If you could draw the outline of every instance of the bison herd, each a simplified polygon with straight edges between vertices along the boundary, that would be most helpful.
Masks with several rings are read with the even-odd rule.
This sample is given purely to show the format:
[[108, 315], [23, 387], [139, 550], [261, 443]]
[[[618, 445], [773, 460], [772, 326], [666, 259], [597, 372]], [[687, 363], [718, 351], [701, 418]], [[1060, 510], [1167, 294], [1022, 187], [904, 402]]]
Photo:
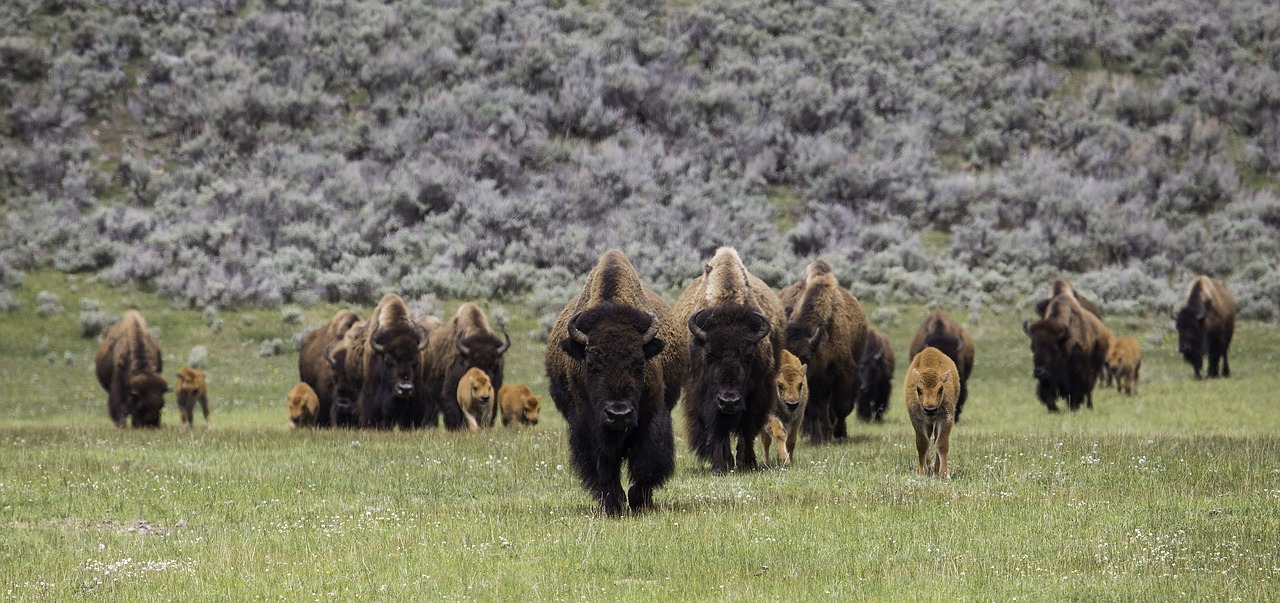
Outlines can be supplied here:
[[[602, 255], [579, 291], [560, 312], [550, 332], [544, 358], [549, 394], [566, 423], [571, 465], [607, 516], [653, 507], [653, 492], [675, 473], [673, 411], [682, 399], [684, 437], [691, 452], [716, 474], [757, 468], [762, 463], [790, 464], [801, 431], [814, 443], [847, 440], [850, 413], [863, 421], [884, 422], [896, 360], [889, 339], [871, 325], [858, 300], [838, 282], [829, 263], [819, 260], [807, 266], [803, 277], [776, 292], [749, 271], [734, 248], [719, 248], [673, 306], [643, 283], [633, 263], [616, 248]], [[500, 415], [504, 426], [537, 425], [542, 400], [525, 384], [504, 384], [504, 356], [512, 344], [505, 330], [494, 332], [480, 306], [464, 302], [451, 318], [414, 317], [401, 297], [388, 293], [365, 320], [351, 310], [339, 310], [328, 323], [305, 334], [299, 350], [299, 382], [285, 396], [289, 428], [415, 429], [442, 426], [451, 431], [490, 429]], [[1093, 405], [1093, 389], [1100, 382], [1128, 395], [1136, 394], [1142, 355], [1134, 336], [1117, 337], [1102, 321], [1100, 306], [1060, 279], [1022, 325], [1030, 343], [1036, 395], [1048, 410], [1057, 413], [1059, 398], [1073, 411]], [[937, 309], [924, 318], [911, 342], [902, 396], [915, 435], [919, 473], [949, 477], [949, 437], [966, 404], [976, 349], [968, 329]], [[118, 427], [158, 427], [166, 391], [159, 345], [140, 313], [131, 310], [105, 332], [95, 360], [96, 376], [108, 395], [109, 416]], [[1235, 302], [1223, 285], [1200, 275], [1172, 314], [1178, 332], [1178, 349], [1199, 380], [1207, 356], [1207, 377], [1230, 376], [1228, 352], [1234, 330]], [[190, 427], [197, 402], [209, 424], [205, 375], [188, 366], [176, 374], [182, 423]], [[621, 473], [625, 461], [629, 486], [624, 492]], [[764, 456], [756, 457], [755, 440], [759, 438]]]

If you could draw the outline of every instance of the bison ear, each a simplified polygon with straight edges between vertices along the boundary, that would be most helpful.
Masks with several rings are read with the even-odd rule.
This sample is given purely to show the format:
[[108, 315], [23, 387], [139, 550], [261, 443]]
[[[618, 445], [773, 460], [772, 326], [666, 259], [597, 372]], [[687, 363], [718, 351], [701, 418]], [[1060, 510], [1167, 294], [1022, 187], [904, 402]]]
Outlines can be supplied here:
[[646, 360], [650, 359], [658, 355], [665, 347], [665, 341], [656, 337], [644, 344], [643, 349], [644, 356]]
[[802, 374], [807, 374], [807, 364], [802, 364], [801, 363], [800, 368]]
[[584, 361], [586, 356], [586, 348], [585, 344], [579, 342], [570, 337], [567, 337], [560, 342], [561, 349], [569, 356], [575, 360], [580, 361]]
[[941, 377], [941, 383], [946, 383], [950, 377], [951, 371], [949, 368]]

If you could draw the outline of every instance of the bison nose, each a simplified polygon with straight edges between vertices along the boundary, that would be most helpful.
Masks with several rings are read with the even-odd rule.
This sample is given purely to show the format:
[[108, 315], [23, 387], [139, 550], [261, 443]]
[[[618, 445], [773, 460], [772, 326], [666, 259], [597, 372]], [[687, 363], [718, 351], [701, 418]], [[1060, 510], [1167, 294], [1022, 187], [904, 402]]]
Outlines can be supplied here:
[[726, 391], [718, 394], [717, 399], [717, 403], [719, 411], [724, 414], [736, 414], [741, 411], [742, 407], [741, 397], [736, 391]]
[[1037, 379], [1046, 379], [1049, 375], [1049, 371], [1044, 367], [1035, 367], [1033, 371], [1033, 377]]
[[528, 421], [530, 425], [537, 425], [539, 421], [538, 419], [532, 419]]
[[395, 390], [397, 396], [402, 397], [406, 397], [413, 394], [415, 387], [410, 383], [405, 383], [397, 383]]
[[634, 410], [629, 404], [618, 402], [614, 402], [605, 404], [605, 423], [610, 427], [624, 429], [629, 425], [634, 415]]
[[938, 412], [939, 408], [938, 406], [931, 407], [925, 406], [922, 408], [926, 415], [933, 416]]
[[788, 410], [789, 411], [793, 412], [799, 408], [800, 403], [797, 399], [797, 401], [785, 401], [785, 405]]
[[481, 395], [479, 398], [481, 402], [487, 403], [489, 401], [490, 397], [489, 395]]

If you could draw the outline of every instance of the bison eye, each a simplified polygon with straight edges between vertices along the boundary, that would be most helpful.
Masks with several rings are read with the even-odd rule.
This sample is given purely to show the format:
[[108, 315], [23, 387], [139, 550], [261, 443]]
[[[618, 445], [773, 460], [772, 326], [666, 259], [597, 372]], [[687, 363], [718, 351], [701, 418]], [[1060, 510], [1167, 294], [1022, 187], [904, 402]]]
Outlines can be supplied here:
[[923, 396], [923, 392], [921, 388], [918, 385], [916, 388], [916, 397], [919, 398]]

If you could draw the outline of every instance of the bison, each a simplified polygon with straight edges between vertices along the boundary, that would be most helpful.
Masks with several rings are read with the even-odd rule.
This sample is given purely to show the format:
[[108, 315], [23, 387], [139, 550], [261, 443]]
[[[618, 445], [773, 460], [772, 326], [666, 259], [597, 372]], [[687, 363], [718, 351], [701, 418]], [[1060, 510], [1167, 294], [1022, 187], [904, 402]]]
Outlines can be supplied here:
[[1023, 329], [1030, 339], [1033, 362], [1033, 375], [1037, 382], [1037, 396], [1050, 412], [1058, 412], [1056, 398], [1066, 398], [1070, 410], [1077, 411], [1083, 402], [1092, 408], [1092, 391], [1100, 368], [1105, 359], [1105, 350], [1102, 346], [1102, 323], [1094, 314], [1083, 309], [1072, 295], [1063, 294], [1055, 297], [1047, 306], [1041, 319], [1024, 321]]
[[468, 425], [456, 398], [458, 382], [470, 368], [478, 368], [488, 375], [495, 390], [500, 390], [503, 382], [504, 355], [511, 345], [510, 337], [503, 330], [503, 338], [499, 339], [490, 326], [483, 310], [473, 302], [462, 303], [452, 317], [431, 332], [431, 341], [427, 349], [424, 380], [427, 390], [426, 425], [433, 426], [437, 424], [437, 417], [443, 416], [444, 426], [450, 430], [466, 429]]
[[[326, 325], [308, 332], [302, 338], [299, 354], [299, 379], [310, 386], [318, 398], [317, 425], [321, 427], [328, 427], [331, 423], [333, 414], [331, 409], [336, 395], [335, 377], [333, 364], [326, 358], [326, 350], [332, 345], [342, 341], [343, 337], [353, 326], [360, 322], [359, 316], [351, 310], [344, 309], [337, 312]], [[349, 402], [354, 412], [354, 397]]]
[[934, 310], [926, 318], [917, 331], [909, 348], [909, 354], [912, 358], [926, 347], [934, 347], [946, 354], [957, 365], [959, 372], [959, 395], [956, 406], [954, 420], [958, 423], [968, 393], [967, 382], [974, 366], [975, 350], [973, 341], [967, 330], [959, 323], [951, 319], [942, 310]]
[[857, 401], [857, 414], [860, 420], [882, 423], [890, 399], [895, 363], [895, 358], [891, 344], [887, 337], [876, 328], [869, 327], [865, 347], [859, 367], [859, 389]]
[[[689, 357], [688, 327], [676, 320], [668, 302], [641, 284], [637, 271], [621, 250], [607, 250], [589, 274], [582, 289], [559, 314], [549, 336], [544, 363], [555, 408], [567, 419], [571, 461], [583, 484], [597, 500], [604, 515], [618, 516], [626, 504], [634, 511], [653, 507], [653, 490], [663, 484], [675, 470], [671, 412], [680, 396]], [[621, 466], [624, 459], [628, 462], [631, 486], [624, 494], [621, 483]]]
[[[776, 380], [784, 321], [783, 308], [775, 293], [760, 279], [750, 274], [734, 249], [722, 246], [705, 266], [704, 273], [693, 280], [675, 305], [675, 318], [685, 324], [692, 335], [689, 362], [689, 374], [685, 387], [684, 413], [689, 445], [699, 457], [711, 463], [713, 474], [724, 474], [729, 468], [754, 469], [757, 464], [754, 443], [775, 403]], [[737, 435], [737, 459], [731, 451], [731, 438]]]
[[492, 424], [496, 401], [492, 382], [487, 374], [481, 369], [472, 367], [459, 379], [456, 392], [456, 399], [464, 416], [467, 426], [470, 431], [489, 428]]
[[[958, 406], [959, 389], [958, 368], [949, 356], [936, 348], [926, 347], [912, 358], [904, 383], [904, 395], [907, 413], [915, 433], [915, 440], [918, 456], [917, 473], [950, 478], [949, 461], [949, 436], [954, 424], [954, 414]], [[936, 458], [929, 464], [930, 447], [936, 447]]]
[[170, 388], [162, 375], [163, 367], [159, 343], [150, 332], [142, 315], [135, 310], [128, 310], [120, 321], [107, 328], [95, 357], [95, 373], [100, 384], [108, 393], [108, 409], [110, 418], [118, 428], [125, 428], [131, 419], [133, 427], [159, 427], [165, 392]]
[[1133, 336], [1122, 336], [1115, 340], [1109, 349], [1106, 360], [1106, 365], [1114, 377], [1117, 391], [1129, 395], [1136, 395], [1141, 363], [1141, 354], [1138, 342]]
[[195, 405], [199, 403], [207, 427], [211, 427], [209, 416], [207, 386], [206, 376], [203, 371], [190, 367], [185, 367], [178, 372], [176, 379], [176, 396], [182, 424], [190, 428], [193, 424], [193, 413]]
[[[388, 429], [398, 426], [402, 429], [422, 427], [427, 413], [421, 366], [422, 352], [428, 345], [428, 337], [424, 328], [412, 318], [405, 303], [397, 294], [387, 294], [376, 306], [363, 333], [363, 362], [360, 393], [357, 404], [361, 426]], [[347, 370], [353, 369], [348, 357]]]
[[286, 395], [286, 407], [289, 429], [317, 427], [317, 423], [320, 405], [318, 395], [310, 385], [303, 381], [299, 381]]
[[535, 395], [526, 384], [504, 384], [498, 393], [498, 398], [503, 426], [522, 425], [538, 425], [542, 400], [540, 396]]
[[1208, 378], [1217, 378], [1219, 374], [1219, 358], [1222, 366], [1221, 376], [1230, 378], [1229, 349], [1233, 336], [1236, 311], [1235, 301], [1231, 293], [1220, 283], [1215, 282], [1207, 276], [1201, 275], [1192, 281], [1179, 309], [1172, 314], [1179, 336], [1178, 351], [1193, 368], [1195, 379], [1200, 379], [1204, 357], [1208, 356]]
[[856, 401], [859, 364], [865, 345], [868, 327], [866, 316], [858, 300], [849, 292], [840, 286], [827, 262], [820, 260], [811, 264], [807, 269], [804, 288], [795, 304], [784, 333], [785, 347], [806, 365], [810, 396], [805, 415], [804, 428], [811, 441], [822, 443], [833, 438], [842, 439], [847, 437], [846, 418], [853, 410]]
[[324, 357], [331, 369], [332, 380], [332, 398], [328, 415], [328, 425], [335, 427], [358, 427], [360, 423], [360, 414], [358, 402], [363, 383], [364, 349], [364, 341], [367, 335], [368, 323], [363, 320], [352, 324], [339, 341], [329, 344], [324, 351]]
[[790, 351], [782, 350], [776, 379], [777, 395], [776, 405], [770, 414], [760, 436], [765, 461], [768, 462], [770, 445], [776, 443], [777, 457], [780, 465], [789, 465], [792, 461], [808, 398], [806, 368]]

